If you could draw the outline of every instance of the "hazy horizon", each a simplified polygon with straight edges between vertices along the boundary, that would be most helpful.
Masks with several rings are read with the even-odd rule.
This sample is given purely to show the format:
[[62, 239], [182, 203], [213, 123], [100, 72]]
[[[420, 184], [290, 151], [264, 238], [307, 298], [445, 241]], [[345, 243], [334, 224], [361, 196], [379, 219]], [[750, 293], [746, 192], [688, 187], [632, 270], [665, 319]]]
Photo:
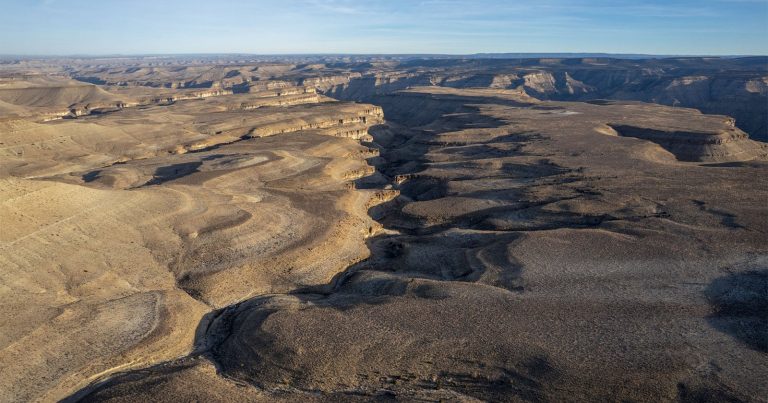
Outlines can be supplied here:
[[0, 54], [23, 56], [100, 56], [212, 54], [291, 55], [388, 54], [471, 55], [481, 53], [587, 53], [686, 56], [768, 55], [768, 0], [685, 0], [672, 2], [631, 0], [607, 1], [527, 0], [513, 4], [499, 0], [352, 1], [348, 0], [221, 1], [214, 4], [200, 0], [153, 2], [142, 0], [126, 4], [86, 1], [39, 0], [33, 1], [5, 0], [0, 25]]
[[463, 57], [480, 58], [484, 56], [494, 57], [510, 55], [510, 58], [562, 57], [593, 57], [601, 56], [620, 59], [624, 58], [628, 59], [653, 58], [679, 58], [694, 57], [737, 58], [768, 57], [768, 52], [764, 54], [654, 54], [632, 53], [584, 52], [495, 52], [473, 53], [457, 53], [453, 54], [441, 53], [259, 53], [237, 52], [225, 53], [205, 52], [197, 53], [97, 53], [43, 54], [24, 54], [0, 53], [0, 57], [44, 58], [147, 58], [237, 56], [274, 57], [371, 57], [379, 56], [384, 57], [411, 57], [416, 58], [423, 57], [450, 58], [455, 57], [459, 58]]

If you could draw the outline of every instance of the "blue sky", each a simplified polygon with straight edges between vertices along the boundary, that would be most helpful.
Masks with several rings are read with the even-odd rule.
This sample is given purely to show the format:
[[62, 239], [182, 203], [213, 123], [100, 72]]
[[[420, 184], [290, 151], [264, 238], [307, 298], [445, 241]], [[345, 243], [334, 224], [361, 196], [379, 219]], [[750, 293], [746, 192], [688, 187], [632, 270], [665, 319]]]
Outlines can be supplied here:
[[492, 0], [240, 0], [202, 1], [198, 0], [0, 0], [0, 54], [126, 54], [171, 53], [441, 53], [460, 54], [494, 52], [592, 52], [670, 54], [768, 54], [768, 0], [528, 0], [514, 1]]

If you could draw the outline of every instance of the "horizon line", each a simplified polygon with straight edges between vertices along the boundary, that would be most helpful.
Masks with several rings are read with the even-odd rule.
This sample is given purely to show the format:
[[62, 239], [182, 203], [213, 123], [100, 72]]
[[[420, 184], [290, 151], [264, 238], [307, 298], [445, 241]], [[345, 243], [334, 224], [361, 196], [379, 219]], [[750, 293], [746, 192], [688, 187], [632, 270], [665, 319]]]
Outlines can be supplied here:
[[40, 54], [0, 53], [0, 57], [5, 58], [15, 57], [20, 58], [117, 58], [144, 57], [203, 56], [303, 56], [373, 56], [396, 57], [461, 57], [484, 56], [502, 56], [506, 55], [513, 56], [531, 56], [535, 55], [550, 56], [562, 55], [567, 56], [627, 56], [663, 58], [686, 57], [712, 57], [731, 58], [768, 57], [768, 54], [663, 54], [623, 52], [619, 53], [607, 52], [489, 52], [467, 53], [384, 53], [380, 52], [362, 53], [329, 52], [285, 53], [223, 52], [203, 52], [169, 53], [161, 52], [153, 53], [81, 53], [59, 54]]

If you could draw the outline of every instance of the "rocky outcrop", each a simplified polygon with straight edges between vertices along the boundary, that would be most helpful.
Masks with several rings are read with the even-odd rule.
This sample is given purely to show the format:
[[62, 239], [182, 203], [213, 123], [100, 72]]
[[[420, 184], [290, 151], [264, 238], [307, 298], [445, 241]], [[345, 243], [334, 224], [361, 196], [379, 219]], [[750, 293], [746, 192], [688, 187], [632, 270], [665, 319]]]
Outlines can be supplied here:
[[[391, 71], [371, 72], [329, 88], [325, 86], [320, 88], [321, 92], [338, 99], [367, 101], [374, 96], [390, 93], [414, 86], [442, 86], [458, 88], [488, 87], [493, 88], [521, 88], [530, 95], [543, 100], [588, 100], [604, 98], [620, 100], [636, 100], [698, 109], [705, 113], [728, 115], [735, 118], [738, 126], [757, 140], [768, 141], [768, 70], [764, 61], [747, 58], [734, 60], [718, 59], [676, 59], [629, 61], [605, 59], [500, 60], [467, 62], [463, 61], [445, 62], [438, 68], [429, 63], [409, 62], [409, 71], [397, 66]], [[451, 74], [453, 70], [465, 70], [461, 75]]]
[[311, 77], [300, 80], [300, 85], [317, 88], [322, 91], [325, 91], [338, 85], [344, 85], [355, 79], [358, 79], [362, 77], [362, 73], [351, 73], [347, 75], [324, 76], [318, 77]]
[[768, 145], [750, 140], [746, 133], [734, 127], [723, 130], [708, 132], [703, 132], [664, 130], [645, 127], [640, 127], [625, 125], [611, 125], [618, 135], [628, 137], [633, 137], [654, 142], [673, 154], [679, 161], [708, 162], [723, 162], [746, 161], [758, 158], [764, 159], [768, 154]]
[[310, 130], [317, 130], [323, 134], [339, 137], [347, 137], [358, 139], [368, 135], [368, 127], [385, 122], [382, 108], [376, 106], [362, 105], [357, 110], [345, 113], [325, 114], [297, 119], [283, 120], [261, 125], [249, 130], [248, 137], [265, 137], [280, 134]]
[[395, 72], [390, 74], [386, 73], [375, 73], [367, 74], [340, 84], [322, 89], [321, 92], [329, 96], [337, 99], [362, 101], [376, 95], [386, 94], [405, 89], [413, 86], [428, 85], [434, 85], [433, 77], [429, 75], [414, 73], [405, 73]]
[[317, 103], [323, 101], [323, 97], [313, 92], [299, 95], [289, 95], [270, 97], [265, 97], [262, 99], [241, 103], [235, 106], [229, 106], [227, 110], [250, 110], [270, 106], [285, 106]]

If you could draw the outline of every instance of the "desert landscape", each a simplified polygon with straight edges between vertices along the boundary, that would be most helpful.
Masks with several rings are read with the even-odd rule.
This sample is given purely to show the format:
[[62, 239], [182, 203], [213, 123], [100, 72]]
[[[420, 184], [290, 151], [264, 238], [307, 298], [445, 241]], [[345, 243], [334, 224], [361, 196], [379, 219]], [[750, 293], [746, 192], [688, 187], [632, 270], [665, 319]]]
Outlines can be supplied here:
[[453, 57], [443, 56], [190, 56], [5, 58], [0, 63], [0, 377], [0, 401], [131, 402], [158, 401], [606, 401], [768, 401], [768, 81], [768, 58]]

